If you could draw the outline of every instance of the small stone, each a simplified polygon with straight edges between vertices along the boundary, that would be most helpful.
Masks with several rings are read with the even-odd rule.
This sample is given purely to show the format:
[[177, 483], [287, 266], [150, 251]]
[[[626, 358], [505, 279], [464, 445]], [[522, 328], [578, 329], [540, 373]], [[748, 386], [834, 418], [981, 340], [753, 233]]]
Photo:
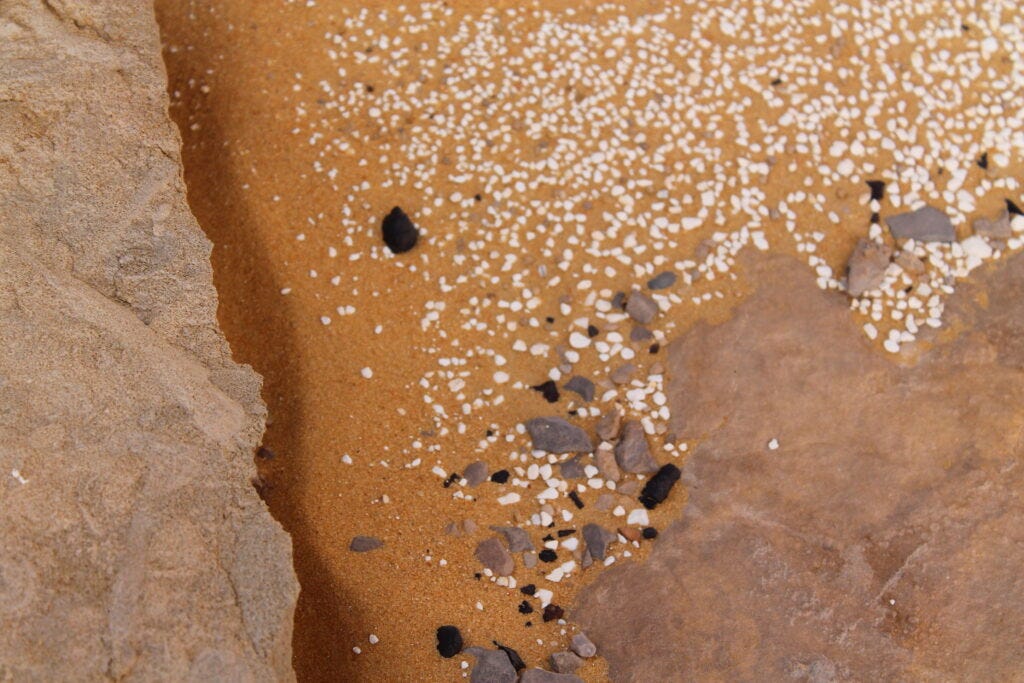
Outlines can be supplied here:
[[626, 303], [626, 311], [633, 320], [643, 325], [650, 323], [655, 317], [659, 310], [658, 304], [650, 297], [640, 292], [633, 292], [629, 297]]
[[525, 568], [530, 569], [534, 568], [538, 562], [538, 555], [534, 552], [526, 552], [523, 556], [523, 563]]
[[620, 310], [624, 310], [625, 306], [626, 296], [624, 292], [619, 291], [614, 294], [610, 302], [613, 308]]
[[491, 526], [490, 529], [499, 533], [504, 537], [508, 545], [508, 550], [513, 553], [517, 552], [532, 551], [534, 547], [528, 533], [524, 530], [518, 527], [508, 526]]
[[499, 576], [510, 576], [514, 569], [514, 560], [497, 537], [492, 537], [479, 543], [475, 551], [475, 556], [481, 564]]
[[595, 508], [599, 511], [606, 511], [611, 509], [615, 505], [616, 501], [615, 496], [610, 493], [602, 493], [595, 503]]
[[597, 646], [583, 633], [578, 633], [573, 636], [571, 640], [571, 650], [581, 657], [585, 659], [593, 657], [597, 654]]
[[898, 239], [911, 239], [924, 242], [953, 242], [956, 238], [955, 230], [949, 217], [937, 208], [927, 205], [919, 209], [886, 218], [886, 222], [893, 236]]
[[471, 519], [467, 519], [463, 520], [463, 529], [466, 534], [473, 534], [477, 531], [478, 527], [477, 523]]
[[522, 672], [518, 683], [584, 683], [582, 678], [572, 674], [557, 673], [537, 668], [533, 668]]
[[382, 220], [382, 235], [385, 243], [393, 253], [397, 254], [409, 251], [416, 245], [419, 234], [419, 230], [403, 210], [397, 206]]
[[593, 400], [595, 396], [595, 385], [591, 380], [577, 375], [572, 377], [563, 385], [565, 389], [577, 393], [584, 401], [589, 402]]
[[890, 260], [892, 249], [887, 245], [882, 245], [866, 239], [860, 239], [857, 244], [847, 264], [847, 292], [855, 298], [870, 290], [877, 289], [883, 282]]
[[630, 340], [635, 343], [643, 343], [651, 340], [654, 338], [654, 334], [649, 330], [642, 326], [635, 326], [631, 328], [630, 336]]
[[609, 447], [599, 447], [595, 454], [595, 464], [603, 478], [617, 483], [621, 477], [621, 472], [616, 462], [613, 450]]
[[616, 538], [615, 534], [594, 523], [590, 523], [583, 526], [582, 533], [586, 547], [592, 558], [599, 561], [604, 561], [608, 547]]
[[651, 453], [643, 427], [638, 420], [629, 420], [624, 423], [621, 437], [615, 448], [615, 458], [620, 469], [632, 473], [648, 473], [657, 471], [658, 466]]
[[580, 479], [586, 476], [584, 466], [580, 459], [580, 455], [559, 464], [559, 473], [563, 479]]
[[973, 221], [972, 225], [974, 233], [981, 236], [1000, 239], [1007, 239], [1013, 236], [1013, 232], [1011, 226], [1009, 212], [1004, 209], [996, 217], [991, 219], [983, 217], [979, 217]]
[[555, 416], [534, 418], [526, 422], [526, 428], [531, 438], [534, 449], [557, 454], [576, 452], [592, 452], [595, 448], [590, 438], [583, 429], [571, 424], [562, 418]]
[[466, 480], [468, 486], [475, 487], [487, 480], [489, 473], [487, 464], [483, 461], [476, 461], [465, 468], [463, 472], [463, 476]]
[[648, 509], [653, 509], [667, 498], [672, 488], [680, 477], [680, 470], [674, 464], [668, 463], [660, 468], [656, 474], [646, 483], [639, 497], [640, 502]]
[[640, 530], [634, 527], [619, 527], [617, 531], [620, 534], [630, 542], [637, 542], [642, 539], [642, 534]]
[[366, 536], [356, 536], [351, 541], [349, 547], [350, 551], [359, 553], [372, 551], [378, 549], [384, 545], [382, 541], [376, 537]]
[[543, 621], [546, 622], [561, 619], [564, 617], [564, 609], [557, 605], [553, 604], [549, 604], [544, 608], [543, 615]]
[[569, 651], [553, 653], [550, 657], [551, 668], [556, 672], [566, 674], [574, 673], [583, 663], [582, 659], [575, 654]]
[[630, 363], [626, 363], [618, 367], [610, 373], [609, 378], [616, 384], [625, 384], [631, 381], [637, 369], [636, 366]]
[[471, 672], [470, 679], [471, 683], [516, 683], [517, 673], [506, 653], [500, 650], [489, 650], [478, 647], [470, 647], [465, 651], [476, 658], [476, 662]]
[[556, 561], [558, 559], [557, 554], [555, 551], [549, 548], [545, 548], [539, 552], [539, 559], [544, 562], [549, 563]]
[[460, 632], [457, 627], [450, 625], [444, 625], [437, 628], [436, 634], [437, 642], [436, 646], [440, 655], [445, 658], [451, 658], [463, 651], [463, 640]]
[[908, 274], [913, 275], [921, 275], [926, 271], [926, 267], [923, 261], [910, 251], [901, 251], [893, 261]]
[[444, 530], [445, 535], [462, 536], [462, 530], [460, 526], [455, 522], [450, 522], [445, 525]]
[[651, 290], [658, 290], [665, 289], [674, 285], [677, 279], [677, 275], [674, 272], [666, 271], [659, 274], [647, 282], [647, 287]]
[[645, 527], [641, 533], [644, 539], [651, 540], [657, 538], [658, 534], [658, 530], [653, 527]]
[[552, 380], [548, 380], [540, 384], [530, 387], [534, 390], [542, 394], [545, 400], [550, 403], [554, 403], [558, 401], [560, 395], [556, 383]]
[[617, 407], [602, 416], [596, 427], [597, 436], [605, 441], [611, 441], [618, 437], [621, 425], [621, 413]]
[[868, 180], [866, 182], [870, 189], [870, 199], [874, 201], [880, 201], [884, 198], [885, 190], [885, 182], [880, 180]]

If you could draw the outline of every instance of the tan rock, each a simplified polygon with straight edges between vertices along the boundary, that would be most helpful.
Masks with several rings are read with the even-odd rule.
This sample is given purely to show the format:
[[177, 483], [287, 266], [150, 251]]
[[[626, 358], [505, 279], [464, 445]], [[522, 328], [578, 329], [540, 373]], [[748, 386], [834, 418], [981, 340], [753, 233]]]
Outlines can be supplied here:
[[298, 587], [292, 568], [290, 541], [255, 493], [253, 453], [260, 441], [265, 414], [256, 373], [233, 362], [216, 322], [217, 298], [211, 282], [210, 246], [187, 208], [176, 131], [167, 114], [166, 81], [152, 8], [147, 2], [11, 0], [0, 4], [0, 405], [0, 435], [0, 674], [24, 680], [288, 680], [291, 672], [292, 618]]

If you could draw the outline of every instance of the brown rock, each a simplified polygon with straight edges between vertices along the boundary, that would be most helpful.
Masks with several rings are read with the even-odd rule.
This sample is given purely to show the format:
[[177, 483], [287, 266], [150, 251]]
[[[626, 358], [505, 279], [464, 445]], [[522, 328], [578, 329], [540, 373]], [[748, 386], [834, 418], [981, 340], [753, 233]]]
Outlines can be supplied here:
[[615, 369], [610, 373], [609, 377], [613, 383], [621, 385], [631, 381], [637, 369], [635, 365], [628, 363], [620, 366]]
[[1013, 236], [1008, 210], [1004, 209], [993, 218], [978, 217], [972, 222], [972, 227], [975, 234], [987, 237], [999, 239], [1007, 239]]
[[497, 537], [491, 537], [479, 543], [475, 551], [475, 557], [484, 567], [489, 569], [497, 576], [510, 576], [514, 569], [514, 560]]
[[923, 261], [911, 252], [905, 251], [901, 251], [894, 260], [904, 271], [910, 275], [917, 276], [922, 274], [926, 271], [926, 267]]
[[636, 420], [629, 420], [624, 423], [621, 436], [615, 447], [615, 456], [618, 466], [624, 471], [632, 473], [649, 473], [657, 470], [658, 466], [651, 453], [642, 424]]
[[[670, 398], [675, 433], [701, 443], [684, 460], [682, 481], [689, 495], [680, 519], [663, 530], [647, 562], [616, 565], [583, 590], [573, 617], [601, 642], [612, 680], [1010, 680], [1019, 676], [1024, 625], [1024, 585], [1016, 569], [1024, 563], [1024, 468], [1024, 422], [1024, 257], [1016, 256], [999, 269], [980, 269], [974, 282], [961, 284], [947, 305], [948, 327], [960, 336], [922, 336], [921, 343], [936, 343], [914, 366], [899, 366], [865, 342], [843, 299], [817, 289], [806, 266], [785, 257], [766, 257], [745, 268], [759, 288], [729, 321], [715, 327], [701, 323], [671, 347]], [[639, 633], [657, 624], [659, 638], [622, 639], [621, 633]], [[786, 448], [771, 452], [762, 445], [775, 435]]]
[[860, 239], [857, 244], [847, 264], [847, 290], [850, 295], [856, 297], [867, 291], [877, 289], [882, 283], [892, 255], [892, 249], [887, 245], [881, 244], [865, 239]]
[[621, 477], [621, 473], [615, 460], [614, 452], [611, 447], [606, 446], [604, 447], [599, 447], [595, 453], [595, 464], [603, 478], [617, 483]]
[[620, 534], [630, 542], [639, 542], [642, 537], [640, 530], [633, 527], [618, 527], [617, 531]]
[[0, 379], [2, 426], [0, 505], [0, 678], [28, 680], [289, 680], [291, 671], [292, 618], [298, 587], [291, 564], [291, 543], [255, 492], [253, 453], [261, 440], [265, 416], [257, 375], [234, 361], [216, 322], [217, 298], [211, 281], [210, 246], [186, 205], [177, 131], [169, 119], [160, 41], [150, 2], [9, 0], [0, 4]]
[[601, 417], [596, 427], [596, 432], [599, 438], [605, 441], [612, 441], [618, 437], [621, 425], [621, 411], [616, 407]]

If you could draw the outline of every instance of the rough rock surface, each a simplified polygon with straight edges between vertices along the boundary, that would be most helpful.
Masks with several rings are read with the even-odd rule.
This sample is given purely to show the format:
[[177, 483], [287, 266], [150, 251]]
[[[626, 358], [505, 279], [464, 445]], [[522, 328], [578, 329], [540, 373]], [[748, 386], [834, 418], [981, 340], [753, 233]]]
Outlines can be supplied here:
[[251, 484], [265, 413], [255, 372], [234, 363], [216, 322], [216, 295], [211, 282], [209, 245], [186, 206], [177, 132], [167, 115], [166, 82], [152, 7], [144, 2], [6, 0], [0, 6], [0, 549], [0, 680], [278, 680], [291, 678], [292, 615], [298, 588], [291, 564], [291, 541], [271, 517]]
[[[978, 271], [976, 284], [962, 285], [947, 307], [947, 325], [914, 365], [900, 366], [872, 347], [858, 330], [841, 295], [819, 291], [806, 267], [784, 257], [770, 257], [747, 267], [759, 289], [721, 326], [699, 325], [670, 349], [671, 402], [676, 434], [701, 441], [685, 462], [682, 481], [689, 495], [680, 519], [663, 530], [647, 563], [616, 564], [585, 589], [573, 614], [609, 661], [613, 680], [1011, 680], [1019, 677], [1024, 656], [1024, 585], [1018, 568], [1024, 563], [1024, 441], [1024, 257], [1017, 256], [1000, 268]], [[764, 447], [772, 437], [781, 441], [778, 451]]]

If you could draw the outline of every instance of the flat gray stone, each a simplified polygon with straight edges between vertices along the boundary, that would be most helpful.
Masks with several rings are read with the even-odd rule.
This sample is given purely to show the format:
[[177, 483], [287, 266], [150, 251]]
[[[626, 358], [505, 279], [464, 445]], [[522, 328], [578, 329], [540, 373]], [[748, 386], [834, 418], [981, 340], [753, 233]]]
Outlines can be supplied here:
[[351, 541], [349, 547], [350, 551], [362, 553], [372, 551], [380, 548], [384, 545], [383, 541], [378, 538], [370, 536], [356, 536]]
[[479, 543], [475, 551], [475, 556], [480, 563], [498, 576], [510, 576], [514, 569], [514, 560], [497, 537], [491, 537]]
[[637, 369], [635, 365], [630, 363], [626, 363], [616, 368], [610, 373], [609, 377], [613, 383], [620, 385], [630, 382], [635, 374]]
[[500, 650], [489, 650], [478, 647], [470, 647], [464, 651], [477, 658], [470, 675], [470, 683], [516, 683], [517, 674], [507, 654]]
[[645, 327], [638, 325], [632, 327], [630, 334], [630, 341], [637, 343], [641, 343], [649, 341], [653, 339], [655, 335]]
[[573, 674], [567, 674], [557, 673], [537, 668], [524, 670], [520, 676], [519, 683], [584, 683], [583, 679]]
[[533, 552], [525, 552], [522, 557], [524, 566], [525, 568], [530, 569], [534, 568], [538, 563], [539, 559], [537, 553]]
[[979, 217], [973, 221], [972, 227], [975, 234], [987, 237], [999, 239], [1006, 239], [1012, 237], [1013, 233], [1008, 210], [1004, 209], [994, 218]]
[[593, 657], [597, 654], [597, 650], [596, 646], [585, 633], [578, 633], [572, 637], [570, 647], [576, 654], [585, 659]]
[[535, 549], [528, 533], [524, 530], [518, 527], [510, 526], [491, 526], [490, 529], [499, 533], [505, 538], [509, 552], [516, 552], [531, 551]]
[[893, 236], [899, 239], [913, 239], [924, 242], [951, 242], [956, 240], [955, 230], [948, 216], [937, 208], [927, 205], [919, 209], [888, 217], [885, 220]]
[[643, 325], [645, 325], [653, 321], [659, 310], [658, 304], [652, 298], [641, 292], [634, 292], [629, 295], [626, 304], [626, 311], [633, 320]]
[[621, 426], [621, 411], [616, 407], [601, 417], [596, 427], [597, 436], [604, 441], [611, 441], [617, 438], [620, 432]]
[[550, 661], [551, 667], [556, 673], [570, 674], [574, 673], [583, 663], [582, 659], [574, 653], [569, 651], [555, 652], [550, 655]]
[[584, 377], [576, 375], [572, 377], [563, 385], [566, 390], [572, 391], [579, 395], [584, 401], [589, 402], [593, 400], [595, 396], [595, 386], [592, 381]]
[[578, 479], [583, 478], [587, 475], [584, 470], [584, 466], [581, 461], [580, 456], [576, 456], [569, 460], [558, 464], [560, 474], [563, 479]]
[[621, 436], [615, 447], [615, 456], [618, 466], [626, 472], [642, 474], [656, 472], [658, 466], [650, 451], [649, 445], [641, 423], [636, 420], [629, 420], [624, 423]]
[[867, 291], [877, 289], [882, 283], [892, 255], [892, 249], [887, 245], [879, 244], [867, 239], [860, 239], [857, 244], [847, 264], [847, 291], [851, 296], [856, 297]]
[[477, 461], [464, 468], [463, 477], [467, 481], [467, 485], [471, 487], [475, 487], [487, 480], [489, 473], [488, 465], [483, 461]]
[[605, 529], [599, 525], [592, 523], [588, 523], [582, 528], [582, 533], [587, 550], [594, 560], [602, 561], [605, 559], [608, 546], [616, 539], [616, 534]]
[[526, 422], [525, 426], [531, 438], [534, 449], [557, 454], [576, 452], [593, 452], [594, 444], [584, 430], [556, 416], [534, 418]]
[[666, 271], [657, 275], [648, 281], [647, 285], [650, 290], [658, 290], [665, 289], [674, 285], [677, 280], [677, 276], [674, 272]]

